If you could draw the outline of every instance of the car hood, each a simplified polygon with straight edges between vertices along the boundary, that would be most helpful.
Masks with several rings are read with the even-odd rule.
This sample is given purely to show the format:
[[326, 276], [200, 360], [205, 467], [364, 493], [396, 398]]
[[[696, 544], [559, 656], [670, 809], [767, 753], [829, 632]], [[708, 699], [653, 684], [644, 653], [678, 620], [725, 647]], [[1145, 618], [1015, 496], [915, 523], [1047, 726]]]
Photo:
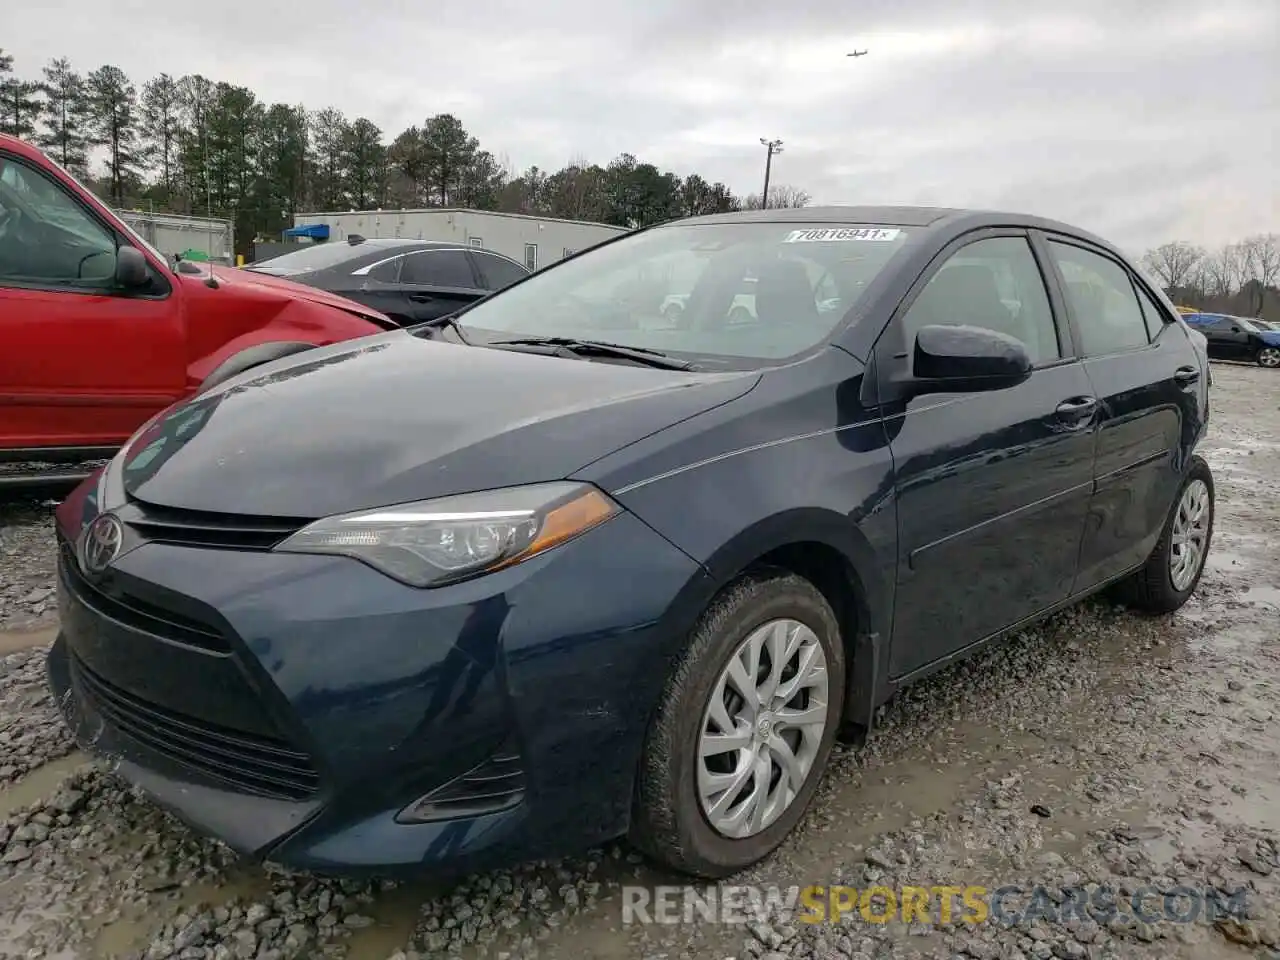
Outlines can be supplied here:
[[491, 488], [561, 479], [617, 449], [745, 394], [760, 380], [758, 372], [696, 373], [448, 344], [399, 331], [326, 347], [263, 365], [166, 412], [131, 441], [120, 468], [124, 489], [138, 500], [162, 506], [247, 515], [308, 519], [348, 511]]
[[383, 313], [341, 296], [279, 276], [238, 268], [212, 265], [211, 269], [219, 282], [229, 285], [246, 285], [265, 289], [291, 299], [301, 299], [338, 308], [374, 323], [385, 329], [399, 329], [398, 325]]

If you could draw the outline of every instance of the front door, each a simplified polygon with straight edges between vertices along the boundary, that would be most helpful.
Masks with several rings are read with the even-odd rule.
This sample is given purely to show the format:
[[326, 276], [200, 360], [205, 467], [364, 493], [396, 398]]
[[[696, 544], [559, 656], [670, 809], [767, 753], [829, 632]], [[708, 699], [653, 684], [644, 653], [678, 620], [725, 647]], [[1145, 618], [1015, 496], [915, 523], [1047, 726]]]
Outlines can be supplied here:
[[1233, 360], [1251, 359], [1248, 336], [1231, 318], [1208, 316], [1199, 320], [1192, 326], [1206, 337], [1208, 355], [1214, 359]]
[[[896, 477], [899, 553], [890, 667], [893, 678], [901, 678], [1069, 597], [1092, 487], [1094, 400], [1089, 380], [1051, 306], [1041, 266], [1024, 232], [984, 231], [957, 242], [909, 297], [910, 306], [893, 320], [877, 346], [876, 367]], [[969, 324], [1010, 332], [1026, 343], [1036, 365], [1028, 381], [1007, 390], [966, 394], [933, 394], [895, 402], [892, 384], [909, 371], [908, 362], [916, 330], [928, 324]]]
[[1146, 561], [1161, 533], [1186, 466], [1179, 461], [1185, 424], [1197, 424], [1199, 362], [1189, 338], [1118, 261], [1107, 252], [1068, 238], [1050, 238], [1045, 246], [1060, 277], [1085, 368], [1100, 403], [1095, 464], [1095, 491], [1082, 547], [1076, 591], [1088, 589], [1126, 573]]
[[0, 152], [0, 449], [108, 447], [122, 443], [149, 416], [178, 398], [186, 388], [185, 344], [178, 296], [168, 278], [156, 273], [150, 291], [124, 294], [114, 284], [116, 248], [124, 239], [61, 184], [21, 158]]

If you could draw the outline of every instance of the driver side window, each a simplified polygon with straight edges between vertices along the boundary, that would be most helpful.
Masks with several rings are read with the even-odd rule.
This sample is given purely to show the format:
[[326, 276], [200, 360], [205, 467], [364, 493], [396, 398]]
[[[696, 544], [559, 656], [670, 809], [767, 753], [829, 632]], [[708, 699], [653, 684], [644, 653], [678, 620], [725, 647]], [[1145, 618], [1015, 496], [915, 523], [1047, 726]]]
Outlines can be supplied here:
[[1052, 310], [1041, 272], [1028, 241], [1022, 237], [992, 237], [970, 243], [953, 254], [931, 278], [912, 304], [902, 321], [906, 348], [913, 351], [915, 334], [925, 325], [965, 325], [981, 327], [1014, 336], [1026, 345], [1033, 363], [1040, 364], [1060, 358], [1061, 354]]
[[12, 158], [0, 156], [0, 285], [100, 289], [113, 286], [116, 266], [116, 241], [114, 235], [86, 212], [61, 186], [34, 169]]

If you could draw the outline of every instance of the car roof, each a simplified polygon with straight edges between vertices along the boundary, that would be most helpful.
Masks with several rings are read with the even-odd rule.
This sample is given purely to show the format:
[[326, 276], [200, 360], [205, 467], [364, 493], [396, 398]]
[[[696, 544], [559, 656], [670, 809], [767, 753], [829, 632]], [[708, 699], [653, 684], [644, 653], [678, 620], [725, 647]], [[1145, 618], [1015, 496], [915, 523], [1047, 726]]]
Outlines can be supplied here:
[[833, 205], [827, 206], [736, 211], [685, 218], [668, 222], [665, 226], [687, 223], [720, 223], [753, 222], [859, 223], [910, 226], [928, 226], [939, 220], [960, 212], [956, 209], [912, 206], [870, 206]]
[[995, 210], [948, 207], [897, 205], [827, 205], [808, 207], [740, 211], [699, 216], [668, 221], [660, 226], [667, 227], [691, 224], [772, 223], [809, 223], [860, 224], [925, 228], [927, 232], [943, 228], [962, 230], [1004, 226], [1026, 227], [1071, 235], [1087, 240], [1115, 253], [1120, 253], [1112, 243], [1074, 225], [1030, 214]]
[[408, 240], [399, 238], [364, 238], [355, 243], [351, 243], [349, 239], [327, 241], [333, 245], [346, 244], [353, 251], [393, 250], [398, 249], [426, 249], [430, 248], [451, 249], [467, 249], [463, 244], [447, 241]]
[[38, 158], [44, 155], [30, 142], [6, 133], [0, 133], [0, 146], [11, 151], [25, 156], [30, 159]]

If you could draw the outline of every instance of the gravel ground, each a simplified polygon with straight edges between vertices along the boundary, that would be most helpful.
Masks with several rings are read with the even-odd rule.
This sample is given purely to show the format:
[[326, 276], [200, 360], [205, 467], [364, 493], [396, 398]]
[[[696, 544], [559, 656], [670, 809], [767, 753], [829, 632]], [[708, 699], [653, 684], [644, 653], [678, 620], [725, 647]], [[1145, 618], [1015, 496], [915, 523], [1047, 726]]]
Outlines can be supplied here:
[[53, 543], [53, 509], [56, 502], [28, 497], [17, 498], [10, 496], [8, 500], [0, 499], [0, 632], [28, 629], [56, 622], [56, 599], [54, 592], [56, 554]]
[[0, 661], [0, 822], [0, 957], [258, 960], [330, 956], [367, 960], [467, 957], [618, 958], [973, 958], [979, 960], [1280, 957], [1280, 710], [1280, 486], [1280, 378], [1271, 371], [1217, 364], [1208, 455], [1218, 483], [1218, 520], [1211, 560], [1196, 598], [1172, 618], [1142, 619], [1100, 601], [1069, 610], [1013, 641], [919, 684], [886, 709], [883, 725], [864, 749], [840, 751], [810, 816], [779, 853], [732, 884], [1041, 887], [1052, 905], [1093, 884], [1124, 894], [1138, 889], [1246, 892], [1238, 916], [1178, 923], [1092, 909], [1067, 920], [970, 925], [960, 922], [869, 923], [855, 911], [836, 924], [807, 924], [783, 911], [751, 923], [622, 924], [622, 884], [677, 884], [619, 845], [559, 862], [476, 876], [454, 886], [342, 883], [240, 864], [228, 850], [191, 833], [70, 748], [40, 683], [41, 643], [52, 621], [50, 508], [32, 501], [0, 507], [0, 639], [11, 652]]

